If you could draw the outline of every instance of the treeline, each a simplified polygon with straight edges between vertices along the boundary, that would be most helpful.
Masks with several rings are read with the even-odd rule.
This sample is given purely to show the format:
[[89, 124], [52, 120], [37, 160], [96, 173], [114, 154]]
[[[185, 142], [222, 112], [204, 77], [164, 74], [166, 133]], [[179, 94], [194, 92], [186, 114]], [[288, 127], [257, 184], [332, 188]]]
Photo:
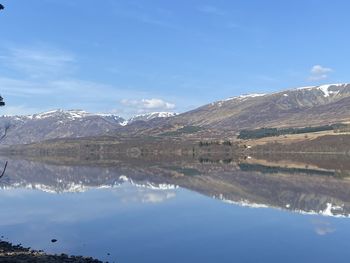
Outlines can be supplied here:
[[232, 146], [232, 142], [230, 141], [200, 141], [199, 143], [199, 147], [209, 146], [216, 145], [221, 145]]
[[350, 127], [349, 126], [345, 124], [335, 124], [331, 125], [328, 125], [312, 127], [296, 128], [263, 128], [252, 130], [242, 130], [239, 135], [237, 139], [257, 139], [267, 137], [272, 137], [284, 135], [309, 133], [325, 131], [332, 131], [338, 132], [344, 130], [345, 130]]

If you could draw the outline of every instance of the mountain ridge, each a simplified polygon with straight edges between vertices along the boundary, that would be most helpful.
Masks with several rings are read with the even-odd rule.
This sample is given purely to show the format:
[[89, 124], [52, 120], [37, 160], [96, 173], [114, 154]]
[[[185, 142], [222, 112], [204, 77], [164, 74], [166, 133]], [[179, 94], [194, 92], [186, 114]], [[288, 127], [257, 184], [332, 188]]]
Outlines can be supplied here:
[[305, 127], [346, 122], [350, 122], [350, 84], [343, 83], [304, 87], [280, 91], [268, 94], [247, 94], [216, 101], [184, 113], [178, 114], [166, 112], [159, 112], [137, 115], [127, 120], [117, 115], [111, 114], [88, 113], [82, 110], [57, 110], [25, 116], [0, 116], [0, 125], [7, 133], [2, 144], [20, 144], [37, 142], [50, 139], [65, 138], [73, 138], [108, 135], [125, 137], [156, 136], [174, 136], [186, 138], [193, 136], [197, 138], [203, 136], [207, 138], [212, 137], [233, 136], [244, 129], [254, 129], [264, 127]]
[[24, 144], [38, 142], [51, 139], [66, 138], [75, 138], [105, 135], [111, 135], [117, 132], [117, 130], [132, 123], [137, 122], [143, 123], [156, 118], [164, 118], [175, 115], [175, 113], [157, 112], [140, 115], [126, 120], [118, 115], [103, 113], [91, 113], [81, 110], [67, 110], [57, 109], [36, 114], [28, 115], [18, 115], [12, 116], [4, 115], [0, 116], [0, 133], [6, 133], [1, 144]]
[[[331, 120], [350, 121], [349, 113], [343, 112], [334, 115], [335, 111], [327, 115], [327, 111], [332, 107], [326, 105], [336, 106], [337, 102], [345, 109], [350, 102], [347, 101], [350, 96], [350, 84], [330, 84], [328, 85], [312, 86], [280, 91], [269, 94], [259, 94], [243, 95], [211, 103], [174, 117], [171, 124], [197, 125], [202, 127], [211, 128], [219, 127], [223, 130], [233, 130], [249, 129], [261, 127], [298, 126], [306, 126], [310, 124], [320, 124], [332, 122]], [[313, 111], [317, 108], [317, 112]], [[323, 115], [323, 119], [319, 118]]]

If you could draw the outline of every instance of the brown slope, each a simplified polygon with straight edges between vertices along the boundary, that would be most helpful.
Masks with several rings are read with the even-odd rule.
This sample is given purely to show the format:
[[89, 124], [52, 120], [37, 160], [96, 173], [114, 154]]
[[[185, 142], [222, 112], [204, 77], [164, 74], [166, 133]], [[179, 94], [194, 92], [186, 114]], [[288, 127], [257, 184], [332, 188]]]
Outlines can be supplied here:
[[300, 127], [321, 125], [330, 123], [345, 122], [350, 121], [350, 84], [340, 84], [336, 85], [318, 86], [284, 91], [276, 93], [259, 96], [255, 95], [251, 96], [242, 96], [209, 104], [193, 110], [168, 119], [152, 121], [148, 123], [146, 127], [136, 123], [127, 128], [128, 132], [135, 134], [159, 134], [168, 130], [175, 130], [183, 126], [190, 125], [202, 127], [207, 130], [219, 130], [225, 132], [230, 131], [237, 132], [243, 129], [253, 129], [261, 127]]

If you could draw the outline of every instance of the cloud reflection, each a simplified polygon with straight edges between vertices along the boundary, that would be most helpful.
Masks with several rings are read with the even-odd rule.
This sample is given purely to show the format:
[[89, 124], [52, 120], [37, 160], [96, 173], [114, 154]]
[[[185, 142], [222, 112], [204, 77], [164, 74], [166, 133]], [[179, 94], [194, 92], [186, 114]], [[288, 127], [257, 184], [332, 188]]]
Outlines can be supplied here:
[[326, 221], [320, 220], [315, 220], [312, 222], [314, 225], [314, 230], [317, 235], [323, 236], [331, 234], [335, 232], [337, 230], [333, 227], [332, 227], [331, 223]]

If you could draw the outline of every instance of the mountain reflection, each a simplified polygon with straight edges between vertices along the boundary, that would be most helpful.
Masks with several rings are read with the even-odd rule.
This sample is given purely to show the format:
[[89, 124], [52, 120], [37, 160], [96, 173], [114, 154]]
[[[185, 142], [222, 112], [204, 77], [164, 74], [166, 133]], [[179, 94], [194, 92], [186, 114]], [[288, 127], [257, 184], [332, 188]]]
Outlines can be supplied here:
[[[336, 167], [331, 159], [328, 163], [325, 156], [310, 156], [304, 157], [299, 156], [260, 156], [230, 159], [217, 159], [213, 158], [189, 159], [179, 157], [166, 159], [158, 158], [130, 158], [124, 157], [107, 161], [98, 159], [90, 160], [64, 160], [57, 158], [42, 157], [41, 159], [24, 160], [15, 158], [9, 161], [7, 173], [0, 181], [0, 188], [5, 189], [32, 189], [44, 191], [50, 193], [81, 192], [98, 188], [117, 188], [122, 185], [128, 184], [139, 189], [138, 194], [131, 196], [123, 195], [123, 201], [128, 202], [155, 203], [162, 202], [176, 197], [176, 188], [181, 187], [231, 204], [252, 207], [270, 207], [302, 213], [318, 214], [326, 216], [345, 217], [350, 217], [350, 181], [348, 177], [350, 163], [346, 156], [337, 157]], [[315, 228], [320, 235], [332, 232], [332, 227], [320, 225]]]

